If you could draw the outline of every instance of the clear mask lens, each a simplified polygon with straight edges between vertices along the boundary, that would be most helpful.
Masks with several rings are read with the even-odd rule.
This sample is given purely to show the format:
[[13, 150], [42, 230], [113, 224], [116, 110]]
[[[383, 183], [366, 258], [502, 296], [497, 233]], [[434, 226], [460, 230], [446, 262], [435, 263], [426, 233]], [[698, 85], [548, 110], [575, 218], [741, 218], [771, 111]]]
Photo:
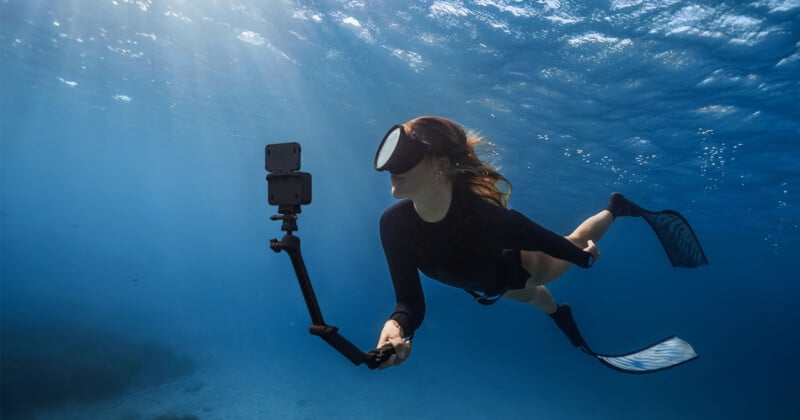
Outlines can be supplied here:
[[401, 127], [396, 127], [387, 135], [382, 143], [376, 159], [376, 168], [383, 168], [392, 157], [398, 145], [402, 129]]

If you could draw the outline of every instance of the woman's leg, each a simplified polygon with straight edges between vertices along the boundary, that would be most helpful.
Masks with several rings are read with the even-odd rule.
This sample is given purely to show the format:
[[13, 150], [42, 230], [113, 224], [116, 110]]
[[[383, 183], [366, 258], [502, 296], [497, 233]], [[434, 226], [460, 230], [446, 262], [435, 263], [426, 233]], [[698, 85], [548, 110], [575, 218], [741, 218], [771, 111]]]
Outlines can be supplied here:
[[[524, 289], [510, 290], [503, 295], [513, 300], [531, 304], [551, 315], [557, 310], [557, 305], [551, 294], [544, 286], [559, 277], [571, 267], [572, 263], [552, 257], [539, 251], [523, 251], [521, 253], [521, 263], [523, 267], [531, 275]], [[606, 232], [614, 220], [612, 213], [607, 210], [602, 211], [584, 221], [566, 238], [582, 249], [588, 247], [588, 240], [598, 241]]]
[[603, 236], [611, 225], [614, 219], [614, 217], [610, 211], [607, 210], [603, 210], [595, 215], [588, 218], [569, 235], [566, 238], [582, 249], [587, 246], [588, 240], [592, 240], [596, 242]]
[[534, 285], [529, 282], [524, 289], [515, 289], [509, 290], [502, 296], [519, 302], [531, 304], [544, 311], [545, 313], [550, 314], [554, 313], [557, 309], [557, 304], [547, 288], [544, 286], [538, 285]]
[[[552, 257], [539, 251], [521, 251], [521, 260], [523, 267], [532, 275], [528, 282], [537, 285], [545, 285], [559, 277], [571, 267], [572, 263]], [[589, 239], [597, 242], [603, 236], [610, 226], [614, 218], [608, 210], [604, 210], [587, 219], [570, 234], [566, 238], [578, 247], [582, 249], [587, 248]]]

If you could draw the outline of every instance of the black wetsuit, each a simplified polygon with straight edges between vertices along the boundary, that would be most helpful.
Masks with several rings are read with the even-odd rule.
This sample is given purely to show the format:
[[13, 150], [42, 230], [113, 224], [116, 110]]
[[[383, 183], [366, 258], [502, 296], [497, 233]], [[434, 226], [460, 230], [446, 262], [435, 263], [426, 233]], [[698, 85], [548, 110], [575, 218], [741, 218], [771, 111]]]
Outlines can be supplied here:
[[590, 267], [591, 255], [577, 247], [563, 237], [548, 230], [530, 220], [519, 212], [492, 204], [474, 194], [465, 187], [455, 187], [449, 210], [443, 220], [433, 223], [424, 222], [416, 213], [410, 200], [400, 201], [385, 211], [380, 222], [381, 239], [395, 290], [397, 305], [391, 318], [399, 322], [407, 336], [411, 336], [423, 321], [425, 305], [418, 269], [429, 277], [459, 288], [491, 294], [500, 294], [506, 290], [523, 288], [529, 274], [521, 267], [519, 250], [538, 251], [583, 267]]

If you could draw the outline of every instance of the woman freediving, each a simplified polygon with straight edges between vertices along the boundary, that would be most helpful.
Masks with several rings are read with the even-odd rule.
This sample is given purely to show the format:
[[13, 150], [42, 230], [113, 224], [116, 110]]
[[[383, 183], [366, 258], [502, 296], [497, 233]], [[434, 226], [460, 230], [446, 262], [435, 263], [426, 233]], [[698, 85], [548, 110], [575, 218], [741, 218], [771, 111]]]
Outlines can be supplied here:
[[[587, 269], [600, 257], [595, 242], [602, 237], [617, 217], [664, 213], [644, 210], [617, 193], [613, 194], [607, 207], [584, 221], [570, 235], [563, 237], [535, 223], [519, 212], [507, 208], [512, 185], [500, 172], [477, 156], [475, 148], [482, 140], [476, 133], [466, 131], [459, 123], [441, 117], [423, 116], [391, 128], [382, 141], [375, 158], [375, 170], [391, 172], [392, 196], [401, 200], [383, 212], [380, 222], [381, 240], [395, 291], [396, 307], [382, 328], [377, 348], [391, 344], [395, 352], [380, 368], [400, 365], [411, 353], [411, 338], [424, 319], [425, 303], [419, 271], [431, 278], [468, 291], [479, 303], [489, 304], [502, 297], [530, 304], [550, 315], [575, 346], [596, 357], [581, 337], [568, 305], [558, 305], [546, 286], [564, 273], [574, 264]], [[668, 210], [670, 218], [661, 222], [668, 224], [686, 219]], [[654, 224], [650, 223], [670, 253], [664, 239]]]

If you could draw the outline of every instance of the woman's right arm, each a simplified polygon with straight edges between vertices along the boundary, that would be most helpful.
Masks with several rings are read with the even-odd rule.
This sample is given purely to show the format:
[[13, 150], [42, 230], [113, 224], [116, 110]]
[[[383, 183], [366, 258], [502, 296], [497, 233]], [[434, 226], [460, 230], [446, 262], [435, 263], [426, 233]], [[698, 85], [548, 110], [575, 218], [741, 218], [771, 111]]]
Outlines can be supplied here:
[[412, 236], [408, 227], [413, 226], [413, 222], [403, 220], [402, 213], [396, 205], [384, 213], [380, 225], [381, 240], [395, 291], [396, 301], [395, 309], [386, 323], [381, 333], [378, 345], [380, 347], [388, 343], [394, 346], [398, 357], [391, 357], [383, 367], [398, 364], [407, 357], [410, 352], [410, 338], [423, 321], [425, 313], [425, 304], [423, 292], [415, 258]]
[[381, 218], [380, 227], [381, 240], [396, 298], [396, 308], [389, 318], [398, 322], [407, 336], [413, 336], [414, 332], [422, 323], [425, 313], [425, 303], [415, 255], [412, 227], [415, 222], [406, 220], [405, 212], [396, 205], [387, 210]]

